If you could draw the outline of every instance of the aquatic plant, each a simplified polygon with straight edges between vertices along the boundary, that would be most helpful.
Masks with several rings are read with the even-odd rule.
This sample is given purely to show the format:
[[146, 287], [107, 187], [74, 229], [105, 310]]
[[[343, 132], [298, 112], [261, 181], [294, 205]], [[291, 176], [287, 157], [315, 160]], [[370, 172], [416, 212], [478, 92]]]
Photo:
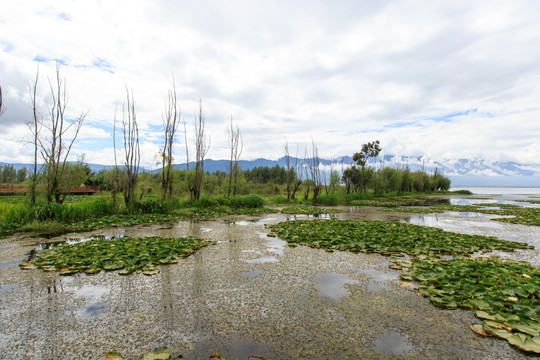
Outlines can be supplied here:
[[449, 255], [471, 255], [477, 252], [484, 252], [494, 250], [512, 251], [516, 249], [534, 248], [527, 244], [503, 240], [493, 237], [452, 233], [440, 229], [402, 223], [366, 220], [362, 221], [333, 219], [321, 221], [300, 220], [280, 223], [275, 225], [266, 225], [271, 231], [269, 236], [276, 236], [295, 245], [306, 245], [331, 251], [338, 250], [345, 250], [353, 252], [378, 253], [385, 255], [406, 253], [411, 256], [426, 255], [432, 256]]
[[515, 249], [529, 249], [533, 247], [526, 244], [502, 240], [492, 237], [467, 235], [448, 232], [438, 229], [402, 223], [374, 221], [321, 220], [305, 221], [296, 220], [267, 226], [271, 231], [269, 236], [277, 236], [293, 245], [301, 244], [330, 251], [339, 250], [355, 252], [376, 252], [384, 255], [397, 254], [406, 254], [414, 258], [407, 260], [392, 258], [392, 268], [402, 270], [402, 280], [419, 282], [418, 292], [429, 298], [435, 305], [448, 309], [461, 308], [475, 310], [477, 317], [484, 320], [483, 324], [476, 324], [471, 327], [475, 332], [485, 335], [494, 335], [505, 339], [511, 344], [525, 351], [540, 353], [540, 268], [525, 262], [510, 261], [497, 258], [472, 258], [473, 254], [495, 250], [513, 251]]
[[207, 240], [202, 240], [194, 237], [176, 238], [163, 238], [159, 237], [106, 239], [101, 237], [73, 244], [66, 244], [49, 249], [37, 254], [35, 258], [19, 265], [21, 269], [39, 268], [45, 271], [60, 271], [60, 275], [69, 275], [80, 272], [84, 272], [88, 274], [94, 274], [104, 270], [118, 270], [119, 274], [126, 275], [140, 270], [146, 275], [160, 273], [156, 265], [175, 263], [181, 258], [189, 256], [199, 249], [211, 243]]
[[471, 325], [471, 329], [477, 333], [485, 336], [492, 335], [506, 340], [512, 345], [526, 351], [540, 353], [540, 268], [521, 261], [503, 260], [497, 257], [483, 258], [460, 258], [444, 261], [437, 259], [414, 259], [410, 260], [390, 259], [396, 264], [393, 268], [402, 270], [401, 279], [419, 283], [418, 290], [421, 295], [429, 298], [431, 302], [437, 306], [448, 309], [460, 308], [474, 310], [476, 315], [484, 323]]

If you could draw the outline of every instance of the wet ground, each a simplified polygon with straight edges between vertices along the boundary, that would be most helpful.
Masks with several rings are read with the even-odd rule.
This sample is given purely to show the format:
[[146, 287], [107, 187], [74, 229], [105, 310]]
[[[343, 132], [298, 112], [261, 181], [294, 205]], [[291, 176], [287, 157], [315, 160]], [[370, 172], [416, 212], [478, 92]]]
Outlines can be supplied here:
[[[216, 240], [217, 244], [203, 249], [176, 264], [161, 266], [161, 273], [153, 276], [138, 274], [123, 277], [115, 272], [62, 277], [37, 270], [20, 271], [17, 264], [44, 239], [13, 237], [0, 240], [0, 359], [98, 359], [108, 351], [118, 351], [131, 360], [159, 346], [171, 347], [174, 355], [190, 359], [207, 359], [212, 352], [219, 352], [229, 359], [246, 359], [251, 354], [273, 359], [523, 359], [529, 356], [510, 347], [506, 341], [480, 337], [468, 328], [477, 321], [471, 311], [441, 310], [399, 283], [399, 272], [388, 268], [388, 258], [374, 254], [331, 253], [305, 247], [290, 247], [279, 239], [266, 237], [264, 224], [290, 220], [295, 216], [273, 214], [255, 218], [239, 217], [198, 223], [180, 222], [163, 225], [140, 226], [124, 229], [107, 229], [84, 234], [70, 234], [52, 240], [93, 234], [111, 236], [124, 232], [126, 236], [196, 236]], [[485, 218], [451, 213], [437, 214], [435, 220], [426, 215], [408, 220], [411, 215], [382, 213], [370, 208], [352, 208], [349, 213], [334, 215], [340, 218], [394, 220], [410, 221], [462, 232], [487, 234], [540, 245], [538, 228], [493, 222]], [[519, 255], [538, 261], [538, 252]]]

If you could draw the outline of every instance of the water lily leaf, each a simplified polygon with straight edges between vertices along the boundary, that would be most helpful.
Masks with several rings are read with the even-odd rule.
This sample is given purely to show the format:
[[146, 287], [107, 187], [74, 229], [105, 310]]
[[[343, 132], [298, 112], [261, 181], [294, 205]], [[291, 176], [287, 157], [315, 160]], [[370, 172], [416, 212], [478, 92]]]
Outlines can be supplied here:
[[106, 355], [106, 360], [124, 360], [124, 358], [121, 354], [114, 352], [108, 352]]
[[35, 264], [26, 262], [23, 262], [19, 264], [19, 267], [24, 270], [30, 269], [34, 269], [38, 267]]
[[512, 337], [508, 338], [508, 342], [512, 345], [522, 350], [536, 353], [540, 353], [540, 345], [538, 340], [529, 337], [521, 333], [515, 333]]
[[491, 308], [490, 304], [480, 299], [473, 299], [469, 301], [476, 307], [481, 310], [486, 310]]
[[482, 324], [471, 324], [470, 326], [471, 330], [478, 334], [478, 335], [485, 336], [490, 336], [483, 328]]
[[160, 273], [160, 271], [159, 269], [155, 267], [151, 268], [150, 267], [146, 267], [142, 269], [142, 273], [145, 275], [154, 275]]
[[540, 335], [540, 331], [538, 329], [534, 328], [531, 326], [522, 322], [517, 323], [515, 322], [511, 322], [510, 325], [516, 330], [529, 335], [534, 336], [538, 336]]
[[483, 325], [482, 325], [485, 332], [491, 335], [496, 336], [503, 339], [507, 339], [513, 336], [513, 333], [504, 328], [492, 326], [485, 321]]
[[164, 347], [160, 348], [158, 348], [151, 352], [146, 354], [139, 358], [139, 360], [166, 360], [171, 358], [171, 349]]

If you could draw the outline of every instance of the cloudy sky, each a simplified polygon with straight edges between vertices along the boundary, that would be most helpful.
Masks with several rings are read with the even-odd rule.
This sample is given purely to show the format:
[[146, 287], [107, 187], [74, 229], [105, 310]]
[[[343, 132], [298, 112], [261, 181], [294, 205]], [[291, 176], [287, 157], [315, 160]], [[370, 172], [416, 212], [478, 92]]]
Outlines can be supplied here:
[[[57, 61], [70, 98], [66, 112], [71, 119], [88, 110], [86, 121], [73, 150], [73, 158], [84, 153], [87, 163], [113, 164], [112, 124], [117, 105], [121, 109], [127, 86], [134, 95], [142, 145], [142, 163], [153, 168], [162, 140], [163, 117], [168, 93], [174, 77], [183, 119], [191, 127], [200, 99], [206, 116], [206, 129], [211, 141], [207, 158], [227, 159], [227, 125], [232, 115], [244, 141], [243, 159], [283, 157], [283, 145], [286, 139], [293, 153], [314, 141], [322, 158], [338, 157], [359, 151], [362, 143], [379, 139], [385, 154], [422, 155], [437, 159], [466, 157], [539, 163], [540, 155], [540, 0], [437, 1], [391, 0], [302, 0], [214, 1], [132, 0], [126, 1], [22, 0], [3, 2], [0, 17], [0, 85], [3, 89], [5, 112], [0, 118], [0, 162], [31, 162], [33, 150], [25, 123], [33, 119], [29, 91], [40, 59], [39, 100], [44, 117], [50, 99], [47, 78], [53, 78]], [[185, 161], [183, 132], [175, 150], [176, 163]]]

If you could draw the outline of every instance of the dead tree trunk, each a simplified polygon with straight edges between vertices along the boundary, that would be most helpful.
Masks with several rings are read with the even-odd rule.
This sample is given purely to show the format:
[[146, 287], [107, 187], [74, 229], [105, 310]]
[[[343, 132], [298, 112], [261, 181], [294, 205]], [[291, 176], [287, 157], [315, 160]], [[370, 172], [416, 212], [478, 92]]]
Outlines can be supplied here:
[[125, 173], [125, 182], [123, 189], [125, 204], [129, 211], [133, 211], [135, 198], [134, 196], [135, 189], [140, 162], [140, 149], [138, 127], [135, 109], [135, 104], [132, 91], [130, 95], [130, 92], [126, 85], [126, 101], [123, 105], [123, 116], [122, 120], [124, 147], [125, 159], [124, 169]]
[[228, 196], [231, 196], [231, 191], [233, 196], [237, 195], [236, 194], [238, 175], [240, 171], [238, 163], [241, 154], [243, 149], [243, 143], [241, 135], [238, 126], [234, 127], [233, 124], [233, 119], [231, 115], [230, 129], [229, 127], [228, 132], [228, 138], [231, 151], [230, 156], [229, 173], [229, 177]]
[[[56, 83], [53, 85], [49, 79], [52, 103], [49, 108], [49, 113], [47, 119], [42, 119], [41, 126], [46, 130], [46, 134], [38, 133], [38, 131], [34, 131], [34, 135], [37, 140], [41, 155], [45, 163], [45, 177], [47, 192], [47, 199], [49, 203], [54, 200], [58, 203], [62, 203], [65, 198], [67, 189], [63, 189], [64, 184], [63, 179], [67, 166], [67, 158], [82, 126], [87, 113], [83, 113], [77, 118], [68, 124], [65, 118], [65, 110], [68, 102], [65, 81], [60, 78], [60, 73], [58, 63], [56, 69]], [[34, 91], [37, 87], [37, 75], [34, 89]], [[69, 132], [73, 136], [67, 137]]]
[[177, 104], [177, 99], [175, 85], [173, 80], [173, 89], [169, 91], [168, 102], [167, 104], [164, 122], [164, 145], [162, 151], [162, 193], [163, 199], [170, 198], [172, 195], [173, 186], [172, 173], [173, 169], [172, 165], [173, 157], [172, 153], [175, 136], [179, 124], [180, 114], [180, 110]]
[[320, 167], [320, 160], [317, 147], [312, 139], [312, 151], [311, 158], [308, 159], [309, 174], [313, 184], [313, 197], [312, 201], [315, 203], [319, 194], [321, 193], [322, 187], [322, 183]]
[[194, 120], [195, 150], [195, 167], [193, 176], [188, 178], [188, 187], [192, 201], [200, 199], [202, 186], [204, 175], [204, 159], [209, 149], [209, 143], [207, 143], [207, 137], [205, 133], [205, 118], [202, 107], [202, 101], [200, 101], [199, 111]]
[[31, 203], [33, 206], [36, 202], [37, 193], [38, 175], [38, 156], [39, 150], [38, 146], [39, 142], [38, 141], [40, 126], [40, 120], [38, 116], [37, 101], [37, 92], [39, 76], [39, 61], [38, 64], [35, 78], [33, 83], [30, 87], [29, 91], [32, 102], [33, 114], [33, 121], [26, 123], [31, 133], [33, 138], [32, 142], [34, 147], [34, 166], [32, 175], [30, 177], [30, 191]]

